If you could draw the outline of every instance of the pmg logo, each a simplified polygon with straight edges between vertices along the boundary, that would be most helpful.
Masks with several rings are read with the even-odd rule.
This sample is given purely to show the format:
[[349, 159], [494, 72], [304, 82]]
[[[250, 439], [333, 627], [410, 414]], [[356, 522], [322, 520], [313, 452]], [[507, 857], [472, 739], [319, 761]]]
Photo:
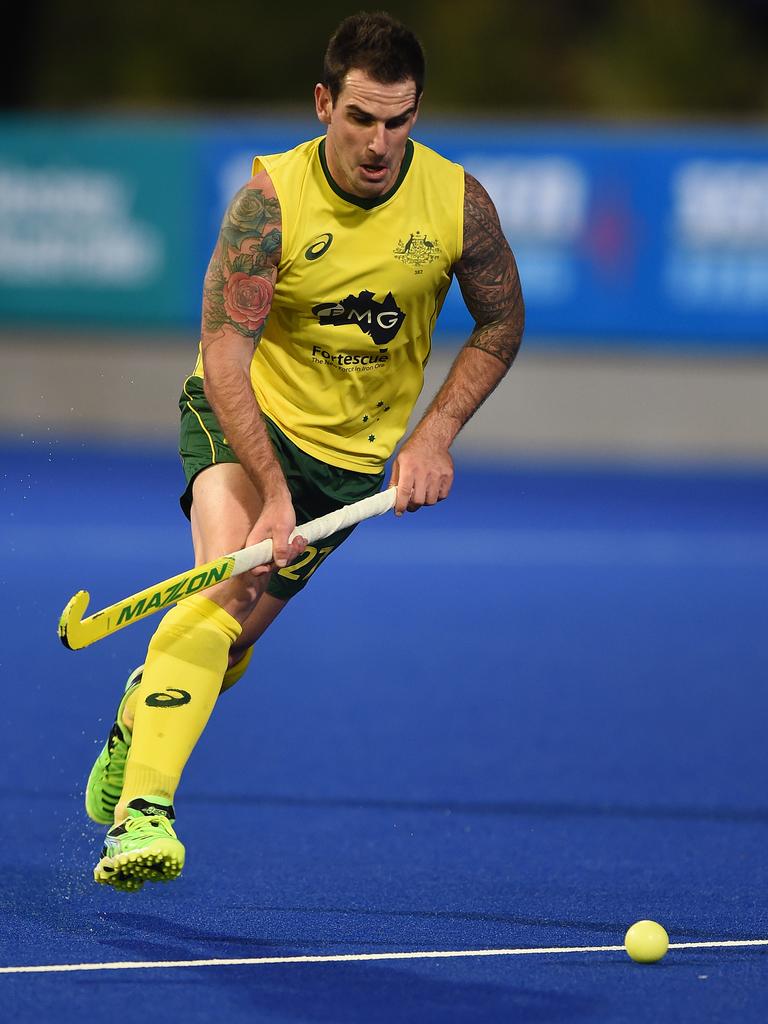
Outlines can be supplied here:
[[374, 297], [374, 293], [364, 290], [356, 296], [350, 294], [344, 299], [333, 302], [322, 302], [312, 307], [312, 311], [322, 326], [336, 326], [355, 325], [365, 334], [369, 335], [377, 346], [387, 345], [394, 339], [403, 324], [406, 315], [398, 306], [391, 292], [379, 303]]

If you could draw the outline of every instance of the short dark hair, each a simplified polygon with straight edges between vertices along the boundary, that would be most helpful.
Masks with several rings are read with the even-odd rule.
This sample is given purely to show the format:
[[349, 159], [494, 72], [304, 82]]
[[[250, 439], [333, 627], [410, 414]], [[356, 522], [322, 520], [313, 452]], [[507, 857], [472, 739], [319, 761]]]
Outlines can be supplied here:
[[415, 34], [385, 12], [360, 12], [343, 20], [330, 39], [324, 58], [323, 71], [323, 83], [329, 89], [334, 105], [339, 96], [345, 76], [352, 69], [362, 70], [379, 83], [392, 84], [412, 78], [416, 85], [417, 99], [422, 95], [424, 83], [425, 61], [423, 49]]

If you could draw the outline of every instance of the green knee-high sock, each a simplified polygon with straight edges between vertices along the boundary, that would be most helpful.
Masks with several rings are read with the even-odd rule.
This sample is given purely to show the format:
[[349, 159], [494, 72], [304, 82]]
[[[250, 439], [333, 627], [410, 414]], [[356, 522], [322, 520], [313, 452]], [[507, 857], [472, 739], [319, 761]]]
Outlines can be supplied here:
[[227, 666], [229, 648], [241, 633], [241, 625], [221, 607], [203, 596], [197, 595], [183, 601], [166, 615], [150, 643], [141, 683], [137, 689], [132, 741], [127, 763], [124, 785], [115, 820], [120, 821], [130, 800], [143, 795], [154, 795], [172, 800], [184, 767], [207, 722], [220, 691]]

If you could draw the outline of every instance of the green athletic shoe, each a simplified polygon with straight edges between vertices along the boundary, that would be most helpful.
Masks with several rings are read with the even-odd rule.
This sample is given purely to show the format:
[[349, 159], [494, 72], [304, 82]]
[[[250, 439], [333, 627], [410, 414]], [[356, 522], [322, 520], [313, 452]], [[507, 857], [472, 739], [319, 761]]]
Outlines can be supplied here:
[[118, 891], [137, 892], [145, 882], [168, 882], [178, 877], [185, 863], [185, 848], [176, 836], [172, 824], [175, 816], [173, 806], [166, 800], [152, 795], [133, 799], [128, 805], [126, 819], [112, 827], [106, 834], [100, 860], [94, 869], [94, 879], [97, 883], [110, 885]]
[[128, 699], [140, 682], [142, 677], [143, 665], [133, 671], [129, 677], [109, 736], [90, 773], [85, 789], [85, 808], [89, 817], [98, 824], [111, 825], [114, 820], [114, 811], [122, 791], [127, 753], [130, 747], [132, 734], [122, 722], [122, 713]]

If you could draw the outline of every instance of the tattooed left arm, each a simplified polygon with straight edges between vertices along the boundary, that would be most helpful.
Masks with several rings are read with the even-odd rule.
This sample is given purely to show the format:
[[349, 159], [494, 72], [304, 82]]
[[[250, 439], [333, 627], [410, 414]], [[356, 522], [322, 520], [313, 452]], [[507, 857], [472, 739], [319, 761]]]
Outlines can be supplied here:
[[391, 482], [399, 487], [395, 512], [411, 511], [446, 498], [453, 482], [453, 464], [449, 449], [457, 434], [504, 377], [519, 350], [524, 326], [524, 303], [515, 259], [502, 231], [494, 205], [483, 186], [470, 175], [465, 174], [464, 241], [462, 258], [454, 269], [467, 307], [475, 322], [474, 330], [454, 362], [448, 376], [422, 418], [399, 452], [394, 463]]

